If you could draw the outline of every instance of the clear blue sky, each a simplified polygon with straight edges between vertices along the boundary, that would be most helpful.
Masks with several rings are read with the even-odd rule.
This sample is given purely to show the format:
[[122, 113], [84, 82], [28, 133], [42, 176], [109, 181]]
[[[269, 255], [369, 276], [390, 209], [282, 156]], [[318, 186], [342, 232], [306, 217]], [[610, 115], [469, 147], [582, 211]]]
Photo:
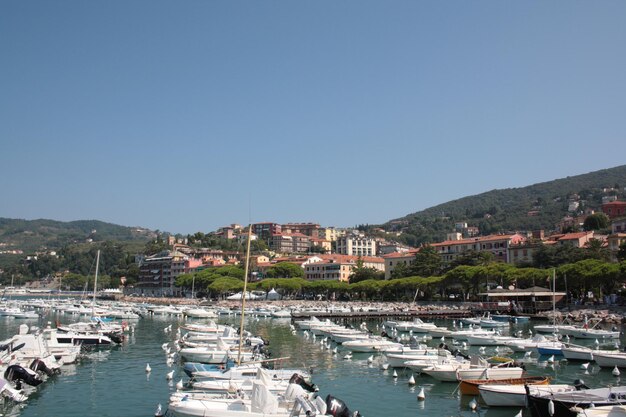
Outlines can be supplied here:
[[290, 1], [162, 1], [156, 0], [92, 1], [0, 1], [0, 217], [67, 220], [94, 219], [179, 233], [206, 232], [231, 223], [308, 221], [337, 226], [384, 222], [443, 202], [497, 188], [517, 187], [626, 164], [626, 1]]

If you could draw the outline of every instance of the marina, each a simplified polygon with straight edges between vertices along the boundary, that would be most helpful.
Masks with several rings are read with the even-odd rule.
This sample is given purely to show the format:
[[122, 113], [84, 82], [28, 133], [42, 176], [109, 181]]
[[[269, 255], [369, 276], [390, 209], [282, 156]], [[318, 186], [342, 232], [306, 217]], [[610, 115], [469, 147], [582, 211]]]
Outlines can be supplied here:
[[[384, 330], [406, 346], [399, 349], [393, 342], [387, 355], [395, 355], [396, 360], [411, 359], [411, 350], [416, 355], [436, 351], [443, 339], [452, 349], [470, 355], [511, 358], [524, 365], [526, 375], [550, 378], [551, 384], [572, 385], [576, 379], [582, 379], [588, 387], [597, 388], [620, 385], [620, 377], [613, 374], [611, 368], [602, 368], [593, 362], [582, 370], [581, 361], [539, 356], [534, 351], [514, 352], [503, 345], [493, 346], [471, 345], [461, 339], [433, 337], [427, 333], [413, 333], [421, 347], [408, 349], [411, 332], [398, 332], [390, 327], [391, 321], [380, 318], [364, 320], [359, 316], [343, 317], [336, 326], [322, 318], [318, 323], [328, 323], [321, 326], [311, 323], [300, 327], [289, 318], [275, 318], [259, 307], [246, 310], [245, 329], [260, 339], [270, 342], [265, 347], [276, 360], [269, 362], [277, 368], [301, 369], [319, 389], [320, 398], [329, 394], [344, 401], [351, 410], [358, 410], [362, 416], [382, 416], [393, 412], [393, 416], [442, 416], [474, 415], [469, 402], [475, 400], [480, 413], [495, 417], [516, 415], [520, 409], [487, 406], [477, 395], [461, 395], [458, 382], [443, 382], [416, 370], [424, 367], [389, 366], [390, 360], [380, 351], [351, 350], [345, 344], [332, 341], [333, 330], [340, 337], [352, 332], [379, 334]], [[143, 317], [125, 321], [129, 328], [121, 344], [85, 349], [75, 363], [61, 366], [60, 371], [29, 392], [27, 400], [16, 405], [9, 399], [4, 400], [4, 415], [19, 416], [80, 415], [124, 416], [153, 416], [160, 403], [163, 415], [178, 415], [168, 408], [172, 396], [189, 389], [189, 378], [183, 369], [184, 361], [179, 358], [170, 361], [162, 346], [174, 348], [181, 332], [200, 329], [215, 320], [217, 324], [238, 327], [240, 316], [233, 314], [218, 314], [218, 309], [208, 309], [216, 312], [217, 319], [187, 317], [183, 314], [147, 314]], [[83, 319], [77, 314], [53, 308], [52, 301], [46, 310], [40, 309], [38, 319], [1, 318], [0, 339], [5, 340], [18, 333], [21, 325], [43, 328], [57, 324], [66, 325]], [[512, 323], [502, 332], [513, 336], [532, 333], [534, 321], [522, 324]], [[446, 327], [453, 333], [464, 334], [459, 319], [433, 319], [437, 327]], [[148, 305], [128, 305], [128, 310], [145, 311]], [[575, 339], [582, 346], [595, 347], [594, 341]], [[507, 378], [517, 377], [517, 373], [504, 372]], [[530, 411], [524, 408], [523, 415], [530, 416]], [[481, 373], [471, 372], [472, 380]], [[417, 399], [422, 393], [425, 397], [424, 402]], [[611, 342], [612, 349], [615, 341], [623, 342], [623, 338]], [[151, 370], [146, 372], [147, 363]], [[350, 325], [350, 332], [344, 327]]]

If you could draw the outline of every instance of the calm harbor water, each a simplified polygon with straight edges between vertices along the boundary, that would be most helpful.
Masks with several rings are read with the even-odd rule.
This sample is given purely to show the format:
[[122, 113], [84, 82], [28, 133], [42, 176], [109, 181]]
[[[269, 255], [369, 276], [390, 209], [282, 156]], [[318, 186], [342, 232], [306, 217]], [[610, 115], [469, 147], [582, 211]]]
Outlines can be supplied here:
[[[169, 368], [161, 344], [175, 340], [177, 326], [184, 322], [182, 318], [154, 316], [134, 321], [135, 331], [122, 346], [91, 351], [77, 364], [63, 367], [63, 371], [40, 386], [19, 409], [5, 410], [6, 415], [29, 417], [34, 416], [123, 416], [151, 417], [160, 402], [166, 409], [169, 396], [179, 379], [188, 380], [178, 362]], [[377, 357], [373, 364], [368, 364], [369, 353], [355, 353], [351, 360], [344, 360], [341, 352], [337, 355], [304, 337], [302, 331], [292, 334], [288, 319], [246, 318], [246, 329], [269, 340], [272, 357], [290, 357], [283, 362], [285, 367], [296, 367], [312, 370], [313, 380], [320, 388], [322, 396], [330, 393], [344, 400], [352, 410], [358, 409], [365, 416], [477, 416], [468, 407], [472, 397], [458, 395], [457, 383], [441, 383], [427, 376], [416, 376], [416, 386], [408, 386], [411, 372], [398, 370], [398, 379], [393, 379], [393, 369], [382, 370]], [[543, 358], [534, 357], [527, 367], [528, 374], [552, 376], [554, 383], [572, 383], [574, 379], [581, 378], [591, 387], [621, 384], [620, 378], [613, 376], [609, 370], [593, 366], [586, 372], [580, 369], [580, 363], [561, 361], [549, 366]], [[71, 316], [53, 314], [40, 320], [0, 319], [0, 339], [4, 339], [16, 333], [20, 324], [26, 323], [32, 326], [43, 326], [58, 319], [63, 323], [75, 321]], [[480, 407], [477, 415], [495, 417], [514, 416], [520, 409], [492, 408]], [[238, 324], [239, 319], [233, 316], [218, 319], [220, 323]], [[417, 401], [416, 396], [421, 386], [425, 389], [426, 401]], [[174, 381], [166, 381], [166, 373], [175, 369]], [[436, 324], [451, 326], [453, 321], [441, 320]], [[487, 348], [486, 356], [495, 355], [494, 348]], [[375, 331], [377, 322], [368, 322], [369, 328]], [[145, 368], [148, 362], [153, 371], [146, 375]], [[529, 331], [529, 325], [511, 329]], [[434, 347], [441, 341], [437, 339], [428, 343]], [[171, 323], [172, 333], [163, 332]], [[478, 347], [471, 347], [470, 352], [478, 352]], [[514, 355], [520, 359], [524, 355]]]

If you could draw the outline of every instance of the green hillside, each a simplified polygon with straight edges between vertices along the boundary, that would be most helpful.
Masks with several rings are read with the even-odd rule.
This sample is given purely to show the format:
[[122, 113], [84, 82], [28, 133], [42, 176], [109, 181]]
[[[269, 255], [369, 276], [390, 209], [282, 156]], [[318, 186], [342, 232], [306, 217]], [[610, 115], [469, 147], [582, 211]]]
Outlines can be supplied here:
[[155, 235], [147, 229], [126, 227], [95, 220], [85, 220], [66, 222], [42, 219], [31, 220], [0, 218], [0, 252], [16, 250], [21, 251], [25, 254], [43, 250], [57, 250], [69, 244], [83, 243], [91, 241], [96, 242], [106, 241], [145, 242]]
[[493, 233], [539, 230], [554, 231], [559, 221], [568, 215], [568, 207], [570, 199], [578, 199], [580, 206], [576, 212], [570, 214], [582, 214], [585, 208], [599, 209], [604, 196], [615, 195], [620, 199], [624, 199], [626, 183], [626, 165], [532, 185], [526, 187], [495, 190], [472, 196], [465, 197], [432, 207], [388, 222], [381, 227], [388, 231], [401, 231], [400, 240], [413, 245], [444, 240], [446, 233], [453, 231], [456, 222], [467, 222], [469, 226], [478, 226], [482, 235]]

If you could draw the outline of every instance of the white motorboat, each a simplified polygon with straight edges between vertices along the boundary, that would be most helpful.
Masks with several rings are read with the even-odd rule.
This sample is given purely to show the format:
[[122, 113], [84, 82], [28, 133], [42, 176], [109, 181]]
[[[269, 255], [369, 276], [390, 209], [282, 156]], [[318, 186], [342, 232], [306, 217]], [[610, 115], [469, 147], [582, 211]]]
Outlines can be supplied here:
[[358, 412], [352, 414], [342, 401], [329, 395], [324, 401], [321, 397], [313, 397], [305, 392], [303, 388], [295, 384], [290, 384], [283, 395], [274, 395], [264, 384], [256, 382], [253, 386], [252, 393], [249, 398], [232, 397], [228, 398], [217, 398], [209, 396], [205, 393], [179, 391], [171, 395], [168, 408], [172, 416], [180, 417], [293, 417], [339, 415], [334, 412], [330, 415], [330, 409], [337, 411], [338, 409], [345, 410], [345, 415], [360, 416]]
[[524, 352], [536, 348], [538, 344], [549, 340], [544, 336], [539, 334], [535, 334], [532, 338], [517, 338], [513, 340], [505, 341], [504, 340], [503, 345], [508, 347], [515, 352]]
[[612, 353], [597, 351], [593, 351], [593, 358], [600, 367], [605, 367], [612, 368], [616, 367], [621, 368], [626, 368], [626, 352], [620, 352]]
[[491, 346], [503, 345], [507, 342], [520, 340], [518, 338], [507, 336], [501, 336], [493, 333], [489, 335], [472, 335], [470, 334], [466, 336], [467, 340], [470, 345]]
[[570, 344], [565, 343], [561, 349], [564, 357], [569, 360], [592, 361], [594, 360], [594, 355], [597, 354], [610, 354], [608, 355], [623, 353], [616, 349], [612, 350], [602, 349], [592, 349], [588, 347]]
[[201, 308], [188, 308], [183, 310], [183, 314], [187, 317], [194, 318], [215, 318], [219, 316], [214, 312], [214, 311]]
[[462, 330], [452, 331], [449, 336], [456, 340], [467, 340], [467, 337], [472, 335], [477, 336], [487, 336], [494, 335], [494, 332], [490, 330], [486, 330], [477, 328], [478, 329], [474, 329]]
[[481, 368], [459, 369], [457, 372], [457, 380], [483, 379], [498, 380], [521, 378], [525, 369], [513, 366], [507, 367], [496, 367], [486, 366], [488, 367]]
[[[213, 364], [221, 364], [225, 363], [229, 360], [237, 359], [240, 351], [232, 349], [211, 349], [204, 347], [196, 347], [194, 348], [182, 348], [179, 352], [180, 356], [184, 358], [185, 360], [193, 362], [199, 362]], [[245, 351], [240, 353], [242, 362], [248, 362], [254, 359], [255, 356], [253, 352]]]
[[470, 362], [457, 362], [455, 363], [448, 363], [436, 364], [430, 367], [423, 368], [421, 372], [430, 376], [437, 380], [445, 382], [458, 382], [457, 371], [459, 370], [466, 369], [470, 369]]
[[[486, 404], [491, 407], [496, 406], [526, 407], [527, 393], [524, 385], [508, 385], [486, 384], [484, 385], [479, 385], [478, 389], [481, 397]], [[567, 391], [575, 389], [572, 385], [528, 385], [529, 392], [532, 394], [549, 393], [553, 393]]]
[[568, 335], [575, 338], [586, 339], [614, 339], [620, 337], [620, 332], [616, 331], [606, 330], [594, 328], [575, 327], [567, 331]]
[[341, 345], [344, 347], [352, 351], [359, 352], [368, 352], [385, 351], [395, 349], [400, 349], [404, 346], [400, 343], [396, 343], [390, 340], [379, 337], [371, 337], [367, 339], [356, 340], [345, 342]]
[[602, 406], [584, 409], [582, 409], [578, 412], [577, 417], [626, 417], [626, 405], [608, 405], [606, 406]]

